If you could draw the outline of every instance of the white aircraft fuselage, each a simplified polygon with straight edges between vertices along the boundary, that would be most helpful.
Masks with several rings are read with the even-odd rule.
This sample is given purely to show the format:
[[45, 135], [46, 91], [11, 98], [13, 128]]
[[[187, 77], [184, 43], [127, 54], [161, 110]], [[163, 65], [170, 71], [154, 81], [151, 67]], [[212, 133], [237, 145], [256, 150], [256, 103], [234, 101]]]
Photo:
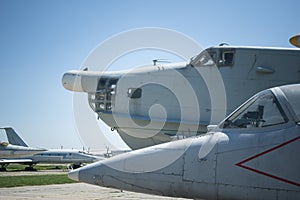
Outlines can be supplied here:
[[73, 163], [73, 169], [80, 167], [82, 163], [89, 163], [93, 162], [99, 158], [87, 153], [83, 151], [72, 149], [53, 149], [49, 150], [42, 148], [37, 148], [29, 147], [21, 137], [16, 133], [14, 129], [10, 127], [0, 128], [5, 130], [8, 142], [2, 142], [0, 146], [0, 159], [1, 171], [6, 170], [6, 166], [12, 163], [25, 164], [31, 166], [27, 169], [33, 169], [32, 166], [38, 163]]
[[170, 141], [177, 138], [183, 138], [202, 134], [207, 131], [206, 125], [217, 124], [228, 114], [249, 97], [262, 90], [276, 86], [300, 82], [300, 49], [253, 47], [218, 46], [206, 49], [188, 63], [179, 63], [164, 65], [159, 64], [125, 71], [111, 72], [81, 71], [71, 71], [64, 74], [62, 81], [65, 88], [72, 91], [88, 93], [88, 101], [93, 111], [97, 113], [99, 118], [114, 130], [118, 132], [127, 145], [133, 149], [137, 149]]
[[0, 159], [15, 158], [20, 158], [26, 156], [30, 156], [36, 153], [42, 152], [46, 150], [46, 149], [30, 147], [26, 147], [22, 146], [8, 144], [7, 142], [2, 142], [0, 146]]
[[300, 153], [300, 85], [296, 84], [269, 89], [259, 93], [251, 98], [226, 118], [212, 131], [207, 134], [153, 146], [117, 156], [91, 164], [79, 169], [69, 172], [69, 178], [91, 184], [131, 191], [166, 196], [199, 199], [242, 199], [259, 199], [263, 200], [300, 199], [300, 161], [298, 157]]
[[52, 149], [54, 150], [49, 150], [32, 155], [34, 156], [29, 157], [33, 162], [40, 163], [71, 163], [75, 164], [88, 163], [94, 162], [97, 158], [85, 152], [77, 150], [65, 149]]

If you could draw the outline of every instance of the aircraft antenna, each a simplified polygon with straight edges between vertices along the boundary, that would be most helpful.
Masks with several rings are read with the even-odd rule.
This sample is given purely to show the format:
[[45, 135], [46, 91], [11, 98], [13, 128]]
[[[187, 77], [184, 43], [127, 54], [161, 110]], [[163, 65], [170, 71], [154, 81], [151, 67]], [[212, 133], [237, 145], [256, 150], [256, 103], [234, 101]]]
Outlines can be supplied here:
[[229, 44], [222, 42], [224, 43], [220, 43], [219, 46], [229, 46]]
[[156, 66], [157, 63], [163, 63], [161, 62], [169, 63], [171, 62], [167, 59], [156, 59], [152, 60], [153, 62], [153, 66]]

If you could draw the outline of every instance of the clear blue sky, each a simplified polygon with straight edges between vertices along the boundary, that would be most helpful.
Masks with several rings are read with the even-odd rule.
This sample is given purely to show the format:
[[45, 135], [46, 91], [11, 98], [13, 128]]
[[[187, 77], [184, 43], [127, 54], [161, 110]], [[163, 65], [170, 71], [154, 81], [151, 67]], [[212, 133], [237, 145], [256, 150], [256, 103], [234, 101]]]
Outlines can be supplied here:
[[141, 0], [108, 1], [76, 0], [25, 0], [0, 0], [0, 68], [1, 72], [0, 87], [0, 126], [13, 126], [30, 145], [51, 148], [67, 147], [82, 148], [75, 129], [72, 105], [72, 93], [62, 87], [61, 80], [63, 73], [72, 69], [78, 69], [91, 50], [101, 42], [113, 35], [133, 28], [158, 27], [172, 29], [183, 33], [189, 36], [205, 47], [216, 45], [222, 42], [234, 45], [246, 45], [292, 47], [288, 42], [289, 37], [300, 32], [299, 19], [300, 0], [274, 1], [263, 1], [259, 0], [245, 1], [181, 0], [153, 0], [149, 1]]

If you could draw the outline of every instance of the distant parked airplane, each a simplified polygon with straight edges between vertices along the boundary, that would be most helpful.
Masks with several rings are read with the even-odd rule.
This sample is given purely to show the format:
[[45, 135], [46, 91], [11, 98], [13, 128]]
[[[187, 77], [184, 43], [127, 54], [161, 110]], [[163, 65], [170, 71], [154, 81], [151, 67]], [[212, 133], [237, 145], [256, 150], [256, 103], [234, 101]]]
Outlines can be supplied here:
[[48, 150], [44, 152], [40, 152], [33, 155], [29, 157], [28, 158], [32, 160], [33, 163], [71, 163], [70, 167], [73, 169], [79, 168], [84, 163], [89, 163], [102, 159], [97, 157], [87, 153], [87, 152], [82, 151], [73, 149], [51, 149], [53, 150]]
[[12, 163], [30, 165], [24, 169], [29, 170], [33, 170], [33, 166], [39, 163], [70, 163], [73, 169], [80, 167], [82, 163], [88, 163], [93, 162], [98, 158], [83, 151], [78, 150], [56, 149], [49, 150], [42, 148], [35, 148], [29, 147], [15, 131], [10, 126], [6, 128], [0, 128], [5, 130], [7, 136], [8, 142], [2, 142], [0, 148], [0, 164], [1, 166], [0, 171], [5, 171], [7, 166]]
[[32, 160], [24, 158], [24, 157], [28, 156], [32, 156], [33, 154], [45, 151], [47, 150], [43, 148], [38, 148], [30, 147], [20, 138], [12, 128], [6, 127], [8, 128], [0, 128], [0, 129], [4, 129], [7, 135], [7, 137], [9, 141], [7, 143], [6, 141], [2, 141], [0, 147], [0, 164], [1, 166], [0, 171], [6, 170], [5, 169], [5, 167], [10, 163], [31, 164]]

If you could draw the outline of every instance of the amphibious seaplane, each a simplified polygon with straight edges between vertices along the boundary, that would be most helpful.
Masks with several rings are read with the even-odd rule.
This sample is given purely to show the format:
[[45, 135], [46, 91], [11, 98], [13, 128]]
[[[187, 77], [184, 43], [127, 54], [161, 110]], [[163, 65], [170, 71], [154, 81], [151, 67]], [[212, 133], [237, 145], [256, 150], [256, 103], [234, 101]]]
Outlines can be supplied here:
[[183, 138], [206, 133], [208, 124], [218, 124], [224, 117], [235, 109], [248, 98], [260, 91], [268, 88], [287, 84], [300, 83], [300, 50], [291, 48], [244, 47], [223, 45], [208, 48], [186, 63], [164, 64], [156, 62], [152, 65], [125, 71], [108, 71], [104, 72], [96, 71], [70, 71], [64, 74], [62, 81], [63, 86], [69, 90], [88, 93], [88, 102], [92, 110], [97, 113], [98, 117], [114, 130], [118, 132], [127, 145], [133, 149], [137, 149], [170, 141], [177, 138]]
[[257, 199], [269, 200], [290, 199], [300, 199], [300, 161], [299, 157], [300, 151], [300, 84], [277, 87], [260, 92], [252, 97], [221, 122], [217, 127], [207, 134], [170, 142], [134, 151], [110, 158], [69, 172], [69, 178], [82, 182], [107, 187], [117, 188], [123, 190], [174, 197], [181, 197], [197, 199]]

